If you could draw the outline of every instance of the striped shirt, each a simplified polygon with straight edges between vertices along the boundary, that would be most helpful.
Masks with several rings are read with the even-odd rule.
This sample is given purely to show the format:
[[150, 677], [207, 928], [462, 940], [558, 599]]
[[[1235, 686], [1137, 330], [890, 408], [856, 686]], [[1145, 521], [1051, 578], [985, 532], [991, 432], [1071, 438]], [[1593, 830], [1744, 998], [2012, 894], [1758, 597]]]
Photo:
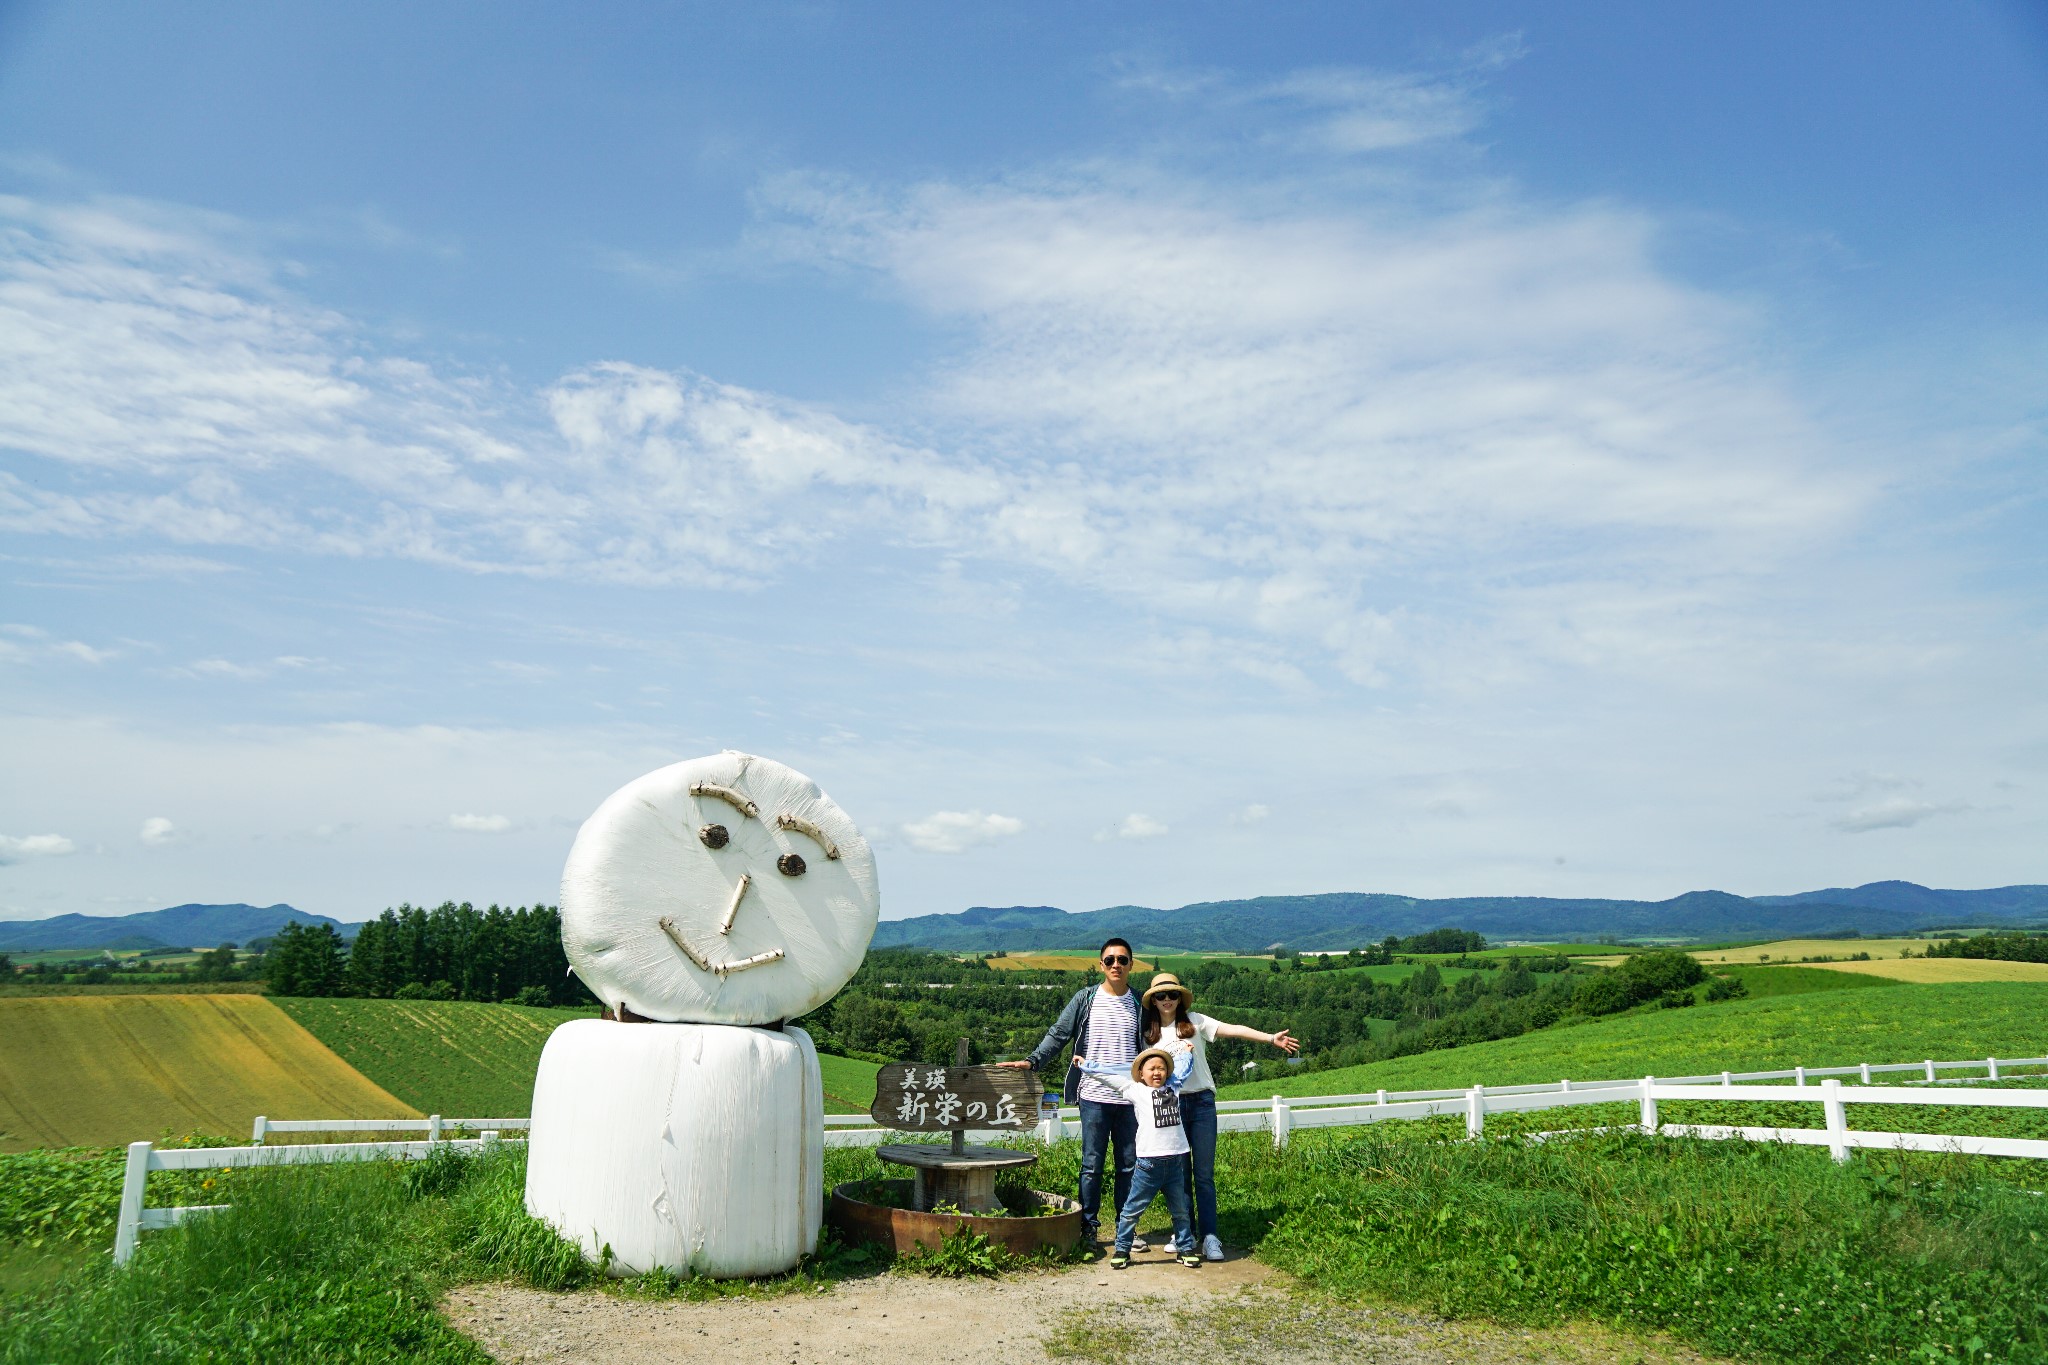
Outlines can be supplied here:
[[[1130, 990], [1119, 997], [1099, 986], [1089, 1013], [1087, 1035], [1078, 1050], [1090, 1063], [1127, 1069], [1136, 1054], [1140, 1009], [1138, 995]], [[1130, 1101], [1096, 1077], [1084, 1075], [1078, 1098], [1109, 1104], [1128, 1105]]]

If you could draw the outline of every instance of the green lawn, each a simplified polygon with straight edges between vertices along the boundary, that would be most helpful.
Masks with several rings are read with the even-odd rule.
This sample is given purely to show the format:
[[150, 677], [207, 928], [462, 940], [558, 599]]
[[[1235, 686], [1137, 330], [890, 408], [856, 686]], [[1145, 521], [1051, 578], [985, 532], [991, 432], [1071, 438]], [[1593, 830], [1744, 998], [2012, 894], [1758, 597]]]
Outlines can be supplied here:
[[1273, 1094], [1304, 1095], [1536, 1083], [1561, 1079], [1603, 1079], [1788, 1068], [1971, 1058], [1989, 1055], [2048, 1056], [2048, 985], [2029, 983], [1974, 983], [1959, 985], [1898, 985], [1888, 989], [1829, 991], [1623, 1015], [1487, 1042], [1325, 1072], [1269, 1078], [1223, 1088], [1227, 1098], [1250, 1098]]
[[1779, 996], [1897, 986], [1904, 984], [1893, 979], [1810, 967], [1780, 966], [1715, 965], [1708, 969], [1712, 974], [1732, 976], [1744, 983], [1751, 998], [1761, 999]]

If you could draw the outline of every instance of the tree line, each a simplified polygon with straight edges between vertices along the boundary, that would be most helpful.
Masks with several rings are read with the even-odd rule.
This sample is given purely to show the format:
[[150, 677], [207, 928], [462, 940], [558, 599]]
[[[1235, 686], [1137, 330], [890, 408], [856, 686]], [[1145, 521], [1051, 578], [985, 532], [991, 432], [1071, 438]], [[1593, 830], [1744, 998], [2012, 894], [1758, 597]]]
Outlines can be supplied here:
[[568, 972], [556, 906], [541, 905], [514, 908], [446, 902], [431, 909], [404, 904], [364, 923], [349, 943], [330, 925], [288, 925], [275, 936], [264, 959], [270, 992], [278, 995], [450, 999], [542, 1005], [593, 1004], [593, 996]]

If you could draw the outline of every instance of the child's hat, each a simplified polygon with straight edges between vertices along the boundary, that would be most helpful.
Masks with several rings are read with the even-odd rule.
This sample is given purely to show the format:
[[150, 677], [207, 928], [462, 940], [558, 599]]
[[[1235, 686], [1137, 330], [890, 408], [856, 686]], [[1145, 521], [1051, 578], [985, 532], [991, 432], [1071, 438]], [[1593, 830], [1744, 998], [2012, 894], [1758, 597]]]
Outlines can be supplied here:
[[1170, 1076], [1175, 1066], [1175, 1058], [1171, 1053], [1159, 1048], [1147, 1048], [1137, 1054], [1131, 1065], [1130, 1075], [1133, 1080], [1141, 1081], [1140, 1070], [1141, 1065], [1147, 1058], [1158, 1057], [1164, 1062]]

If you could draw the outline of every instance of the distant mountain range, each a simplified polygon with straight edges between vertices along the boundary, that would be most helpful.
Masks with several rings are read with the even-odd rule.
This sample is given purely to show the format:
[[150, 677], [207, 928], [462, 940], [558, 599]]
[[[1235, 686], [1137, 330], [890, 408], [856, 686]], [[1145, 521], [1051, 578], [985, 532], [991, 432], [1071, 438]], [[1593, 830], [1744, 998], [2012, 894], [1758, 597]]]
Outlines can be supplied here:
[[1662, 901], [1517, 897], [1417, 898], [1386, 894], [1338, 893], [1197, 903], [1170, 910], [1126, 905], [1079, 913], [1052, 907], [984, 907], [881, 923], [873, 940], [875, 947], [910, 946], [955, 951], [1092, 946], [1109, 935], [1125, 936], [1141, 947], [1257, 953], [1279, 945], [1300, 950], [1344, 949], [1440, 927], [1475, 929], [1492, 940], [1571, 941], [1656, 938], [1719, 939], [1794, 937], [1855, 931], [1867, 935], [1895, 934], [1933, 927], [2009, 925], [2048, 920], [2048, 886], [2030, 885], [1981, 890], [1935, 890], [1907, 882], [1889, 881], [1789, 895], [1746, 897], [1715, 891], [1692, 892]]
[[348, 936], [358, 927], [326, 917], [311, 915], [282, 903], [269, 906], [189, 904], [115, 917], [68, 914], [43, 920], [0, 922], [0, 951], [17, 952], [93, 948], [116, 950], [164, 948], [211, 948], [230, 941], [241, 946], [256, 938], [273, 935], [286, 924], [330, 924]]
[[[1141, 947], [1254, 953], [1281, 946], [1302, 950], [1344, 949], [1446, 926], [1477, 930], [1492, 940], [1717, 939], [1793, 937], [1854, 931], [1867, 935], [1894, 934], [1935, 927], [2017, 925], [2048, 921], [2048, 886], [2026, 885], [1980, 890], [1939, 890], [1899, 880], [1785, 895], [1744, 897], [1716, 891], [1691, 892], [1663, 901], [1497, 897], [1430, 899], [1371, 893], [1336, 893], [1196, 903], [1169, 910], [1126, 905], [1079, 913], [1046, 906], [989, 907], [882, 922], [873, 939], [875, 947], [910, 946], [953, 951], [1088, 947], [1111, 935], [1126, 936]], [[286, 924], [329, 924], [348, 937], [360, 926], [278, 905], [186, 905], [117, 917], [66, 915], [35, 921], [0, 922], [0, 951], [102, 948], [208, 947], [273, 935]]]

